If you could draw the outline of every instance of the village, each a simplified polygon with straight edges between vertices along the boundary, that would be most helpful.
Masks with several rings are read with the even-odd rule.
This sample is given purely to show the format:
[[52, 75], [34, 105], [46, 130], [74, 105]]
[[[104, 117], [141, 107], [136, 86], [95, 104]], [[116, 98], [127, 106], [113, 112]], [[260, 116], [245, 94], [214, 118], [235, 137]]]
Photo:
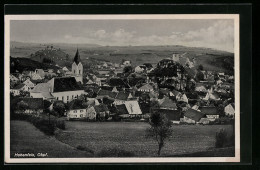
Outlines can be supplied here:
[[185, 57], [185, 53], [175, 53], [170, 56], [165, 56], [165, 58], [155, 65], [148, 63], [140, 63], [140, 65], [133, 66], [130, 60], [125, 60], [114, 63], [106, 61], [100, 61], [97, 65], [93, 65], [87, 71], [81, 61], [80, 50], [77, 49], [70, 68], [62, 67], [56, 64], [57, 69], [38, 69], [12, 73], [10, 75], [10, 92], [11, 114], [18, 114], [31, 115], [37, 117], [44, 115], [50, 115], [64, 118], [69, 121], [149, 121], [150, 114], [155, 111], [165, 114], [168, 119], [174, 124], [199, 124], [203, 125], [214, 124], [229, 124], [234, 118], [235, 111], [234, 100], [234, 76], [223, 72], [219, 72], [208, 70], [204, 70], [203, 65], [197, 64], [195, 58], [191, 59]]

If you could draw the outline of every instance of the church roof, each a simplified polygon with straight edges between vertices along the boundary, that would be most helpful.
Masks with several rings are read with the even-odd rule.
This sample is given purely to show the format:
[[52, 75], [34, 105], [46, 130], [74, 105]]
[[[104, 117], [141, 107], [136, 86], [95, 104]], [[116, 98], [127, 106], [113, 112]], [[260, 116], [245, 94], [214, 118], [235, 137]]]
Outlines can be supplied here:
[[79, 62], [81, 62], [80, 56], [78, 50], [77, 48], [77, 50], [73, 61], [74, 61], [78, 66]]

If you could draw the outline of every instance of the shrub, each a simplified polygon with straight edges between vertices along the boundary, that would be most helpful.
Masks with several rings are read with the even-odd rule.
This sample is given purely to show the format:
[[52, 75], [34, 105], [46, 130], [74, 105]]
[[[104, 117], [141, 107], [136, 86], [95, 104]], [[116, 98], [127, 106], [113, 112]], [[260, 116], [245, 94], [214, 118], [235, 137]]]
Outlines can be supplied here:
[[228, 135], [226, 131], [224, 130], [226, 129], [221, 129], [217, 132], [216, 133], [216, 138], [215, 147], [220, 148], [225, 146], [228, 141]]
[[88, 152], [92, 154], [94, 154], [94, 151], [89, 148], [88, 148], [84, 146], [78, 145], [77, 148], [79, 150]]
[[57, 120], [56, 123], [56, 127], [60, 129], [65, 130], [66, 129], [65, 125], [65, 121], [63, 120]]
[[126, 151], [121, 149], [113, 148], [112, 149], [110, 148], [106, 149], [104, 149], [100, 151], [97, 155], [99, 157], [133, 157], [135, 156], [134, 153], [130, 152], [131, 151]]

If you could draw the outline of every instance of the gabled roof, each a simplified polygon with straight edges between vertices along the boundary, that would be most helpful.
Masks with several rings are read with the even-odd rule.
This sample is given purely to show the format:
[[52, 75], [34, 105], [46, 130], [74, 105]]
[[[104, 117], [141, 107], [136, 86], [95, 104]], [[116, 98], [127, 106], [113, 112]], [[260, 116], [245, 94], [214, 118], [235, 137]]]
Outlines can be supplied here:
[[122, 104], [120, 105], [116, 105], [116, 108], [118, 112], [118, 114], [129, 114], [125, 105], [126, 104]]
[[74, 99], [76, 100], [72, 100], [68, 105], [69, 110], [82, 109], [86, 109], [87, 107], [83, 105], [83, 104], [82, 100]]
[[109, 110], [106, 105], [102, 104], [98, 105], [93, 106], [96, 112], [97, 113], [109, 111]]
[[129, 114], [142, 114], [142, 112], [139, 105], [137, 101], [127, 101], [126, 100], [125, 105]]
[[181, 93], [180, 92], [176, 90], [172, 90], [172, 92], [174, 95], [175, 96], [181, 95]]
[[120, 93], [119, 91], [115, 99], [122, 100], [127, 100], [129, 96], [130, 93], [129, 92], [125, 92], [121, 91]]
[[51, 85], [52, 89], [51, 87], [52, 92], [59, 92], [70, 91], [83, 90], [76, 81], [77, 80], [73, 77], [54, 77], [56, 78], [52, 78], [48, 83]]
[[104, 96], [109, 97], [114, 99], [116, 97], [117, 93], [107, 90], [101, 90], [103, 89], [99, 90], [98, 95], [99, 96]]
[[31, 92], [39, 93], [40, 92], [50, 92], [50, 87], [51, 87], [49, 83], [40, 83], [36, 85]]
[[153, 90], [153, 86], [149, 84], [147, 84], [143, 85], [143, 86], [138, 89], [140, 90]]
[[176, 103], [172, 101], [172, 100], [167, 97], [164, 97], [164, 99], [162, 99], [162, 101], [160, 105], [160, 108], [164, 108], [175, 109], [173, 110], [177, 109]]
[[199, 110], [203, 113], [207, 115], [219, 115], [217, 108], [213, 106], [208, 106], [210, 107], [200, 107]]
[[118, 78], [110, 78], [109, 81], [109, 85], [113, 87], [115, 86], [118, 87], [118, 86], [126, 88], [130, 88], [128, 84], [123, 81], [122, 79]]
[[193, 109], [188, 109], [184, 114], [184, 116], [196, 121], [197, 123], [203, 116], [204, 118], [204, 113], [197, 111]]
[[18, 85], [13, 88], [14, 89], [18, 90], [24, 87], [26, 85], [22, 83]]

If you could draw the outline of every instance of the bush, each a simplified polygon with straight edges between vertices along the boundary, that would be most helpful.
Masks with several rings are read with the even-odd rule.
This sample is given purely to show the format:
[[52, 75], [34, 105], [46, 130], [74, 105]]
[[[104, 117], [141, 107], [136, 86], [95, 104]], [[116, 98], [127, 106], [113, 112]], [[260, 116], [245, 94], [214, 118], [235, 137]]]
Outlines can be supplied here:
[[133, 157], [135, 156], [134, 153], [120, 149], [114, 148], [111, 149], [111, 148], [107, 149], [104, 149], [100, 151], [97, 155], [99, 157]]
[[79, 145], [77, 147], [78, 151], [79, 150], [88, 152], [94, 155], [94, 151], [86, 147]]
[[216, 132], [216, 138], [215, 147], [219, 148], [223, 147], [227, 144], [228, 140], [228, 135], [226, 131], [224, 130], [226, 129], [220, 129], [220, 131], [218, 132]]
[[56, 127], [60, 129], [65, 130], [66, 129], [65, 122], [64, 120], [57, 120], [56, 123]]

